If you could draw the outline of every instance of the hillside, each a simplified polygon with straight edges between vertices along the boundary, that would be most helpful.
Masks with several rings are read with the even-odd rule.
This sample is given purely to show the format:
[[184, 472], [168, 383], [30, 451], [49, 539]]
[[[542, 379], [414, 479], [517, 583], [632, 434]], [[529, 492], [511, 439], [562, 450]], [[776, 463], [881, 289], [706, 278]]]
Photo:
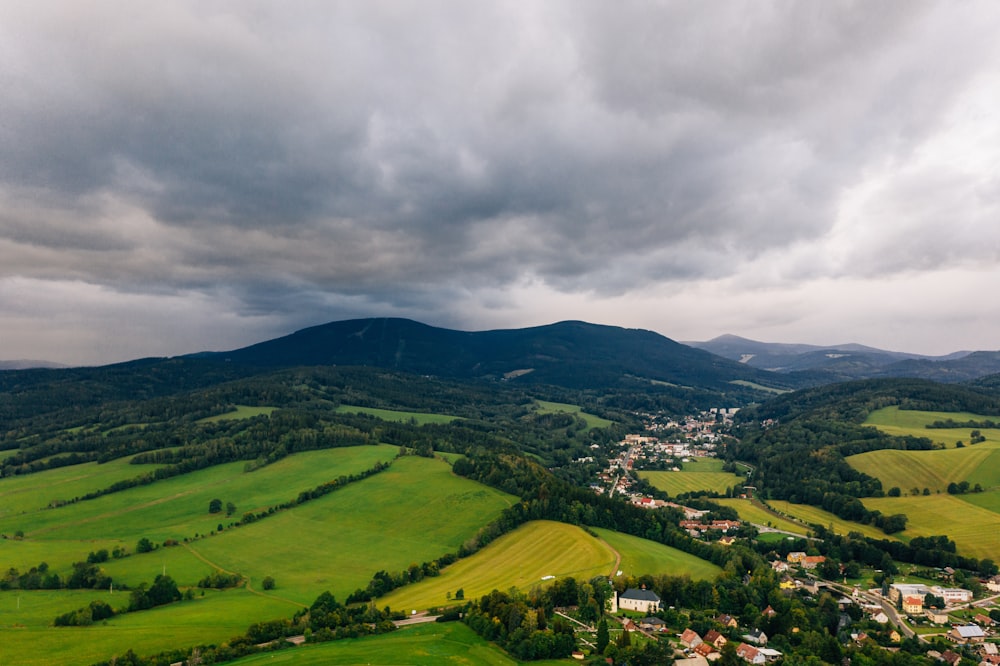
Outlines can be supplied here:
[[854, 343], [825, 346], [762, 342], [733, 335], [723, 335], [708, 341], [685, 343], [752, 367], [790, 375], [798, 385], [815, 385], [860, 379], [886, 377], [912, 377], [952, 383], [968, 381], [1000, 371], [1000, 352], [977, 352], [959, 351], [941, 356], [929, 356], [904, 352], [883, 350]]
[[768, 386], [788, 387], [788, 380], [684, 345], [653, 332], [571, 321], [531, 328], [470, 332], [438, 328], [405, 319], [385, 318], [341, 321], [305, 329], [290, 335], [228, 352], [198, 354], [199, 359], [222, 359], [235, 364], [268, 367], [285, 367], [305, 365], [361, 365], [454, 378], [482, 378], [532, 384], [545, 383], [576, 388], [602, 388], [653, 381], [706, 389], [734, 391], [733, 381], [741, 380]]

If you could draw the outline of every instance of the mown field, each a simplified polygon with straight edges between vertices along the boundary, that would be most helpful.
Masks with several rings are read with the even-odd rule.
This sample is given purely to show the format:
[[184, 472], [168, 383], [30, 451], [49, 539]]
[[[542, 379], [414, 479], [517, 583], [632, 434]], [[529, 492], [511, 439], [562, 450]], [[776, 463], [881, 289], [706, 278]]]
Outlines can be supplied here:
[[796, 522], [780, 517], [751, 501], [746, 499], [735, 499], [720, 498], [713, 501], [723, 506], [731, 507], [737, 511], [741, 520], [799, 534], [806, 534], [808, 528]]
[[1000, 515], [997, 511], [1000, 506], [1000, 490], [991, 492], [963, 495], [936, 494], [929, 496], [911, 496], [895, 498], [865, 498], [863, 502], [867, 508], [881, 511], [885, 514], [905, 513], [908, 518], [907, 529], [898, 536], [905, 538], [917, 536], [946, 535], [955, 541], [958, 551], [965, 556], [995, 559], [1000, 551]]
[[639, 471], [639, 476], [658, 489], [667, 493], [671, 496], [676, 496], [682, 493], [707, 490], [719, 493], [724, 493], [735, 485], [745, 483], [745, 477], [722, 471], [723, 461], [716, 458], [697, 458], [684, 463], [682, 471]]
[[[142, 654], [195, 643], [217, 643], [244, 632], [251, 622], [289, 616], [327, 589], [342, 599], [380, 569], [394, 571], [453, 551], [512, 501], [503, 493], [453, 475], [444, 460], [407, 457], [395, 461], [389, 470], [263, 520], [180, 545], [103, 563], [104, 570], [121, 584], [146, 582], [166, 570], [184, 590], [216, 567], [250, 577], [250, 587], [219, 592], [194, 590], [195, 598], [158, 609], [125, 615], [86, 628], [52, 628], [54, 616], [83, 606], [93, 599], [104, 599], [117, 608], [127, 604], [127, 594], [117, 591], [0, 591], [0, 663], [85, 665], [132, 647]], [[209, 498], [233, 499], [241, 511], [296, 498], [298, 491], [346, 473], [358, 472], [395, 455], [396, 447], [357, 447], [299, 454], [246, 474], [241, 465], [225, 465], [32, 516], [24, 541], [0, 540], [0, 565], [4, 570], [26, 559], [31, 566], [44, 559], [67, 563], [85, 558], [88, 551], [106, 542], [124, 542], [131, 551], [140, 536], [163, 538], [209, 532], [226, 519], [207, 514]], [[152, 501], [145, 494], [162, 482], [166, 501]], [[259, 581], [268, 574], [276, 579], [276, 589], [262, 594]], [[87, 534], [73, 539], [72, 522]]]
[[767, 501], [768, 505], [780, 512], [809, 524], [816, 524], [826, 527], [831, 527], [836, 533], [845, 534], [854, 531], [878, 539], [889, 538], [885, 533], [875, 527], [841, 519], [834, 514], [813, 506], [802, 504], [795, 504], [787, 501], [771, 499]]
[[712, 580], [722, 571], [716, 565], [684, 552], [653, 541], [614, 531], [598, 528], [591, 529], [620, 554], [621, 560], [618, 568], [627, 576], [636, 576], [644, 574], [666, 574], [678, 576], [686, 575], [695, 580]]
[[419, 610], [450, 603], [448, 593], [453, 597], [457, 589], [463, 589], [465, 599], [473, 599], [497, 589], [508, 590], [513, 587], [525, 591], [544, 584], [542, 578], [547, 576], [564, 577], [571, 576], [579, 580], [586, 580], [599, 575], [608, 576], [616, 564], [615, 552], [607, 543], [588, 534], [581, 528], [563, 523], [548, 521], [533, 521], [498, 539], [479, 552], [444, 569], [440, 575], [399, 589], [379, 600], [380, 606], [384, 603], [394, 608]]
[[418, 425], [450, 423], [462, 417], [440, 414], [413, 412], [401, 411], [346, 405], [340, 405], [336, 411], [342, 413], [366, 414], [385, 421], [405, 423], [413, 423]]
[[[404, 628], [389, 634], [299, 647], [294, 649], [252, 656], [231, 663], [235, 666], [293, 665], [298, 666], [326, 666], [330, 664], [367, 664], [371, 666], [395, 666], [402, 664], [417, 666], [455, 665], [460, 666], [514, 666], [520, 664], [496, 646], [483, 640], [461, 622], [423, 624]], [[529, 662], [534, 666], [548, 666], [570, 664], [572, 660], [540, 660]]]
[[614, 424], [612, 421], [584, 412], [580, 406], [571, 404], [546, 401], [536, 400], [537, 410], [538, 414], [559, 413], [568, 413], [580, 416], [586, 422], [588, 430], [595, 428], [603, 428]]
[[[949, 483], [967, 481], [973, 486], [978, 483], [985, 489], [1000, 487], [1000, 429], [979, 429], [986, 441], [970, 446], [970, 428], [944, 429], [929, 429], [924, 426], [937, 421], [951, 419], [957, 422], [983, 420], [989, 417], [968, 413], [931, 412], [900, 410], [896, 407], [889, 407], [872, 413], [865, 423], [890, 434], [927, 437], [950, 448], [940, 450], [920, 451], [882, 450], [851, 456], [847, 460], [854, 468], [880, 479], [884, 489], [899, 487], [904, 494], [921, 494], [926, 487], [930, 492], [945, 491]], [[954, 447], [957, 441], [963, 441], [966, 445], [961, 448]]]
[[198, 423], [209, 423], [227, 420], [232, 420], [245, 419], [263, 415], [269, 415], [278, 408], [271, 406], [256, 406], [236, 405], [235, 411], [227, 412], [226, 413], [200, 419]]

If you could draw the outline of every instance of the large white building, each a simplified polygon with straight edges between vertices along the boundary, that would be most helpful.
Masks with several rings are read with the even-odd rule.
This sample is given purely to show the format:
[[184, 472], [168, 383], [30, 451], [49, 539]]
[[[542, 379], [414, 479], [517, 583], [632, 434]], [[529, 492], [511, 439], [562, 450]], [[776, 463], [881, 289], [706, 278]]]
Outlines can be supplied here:
[[660, 608], [661, 600], [655, 592], [645, 589], [636, 589], [632, 588], [618, 595], [618, 601], [617, 605], [619, 609], [648, 613], [657, 612]]

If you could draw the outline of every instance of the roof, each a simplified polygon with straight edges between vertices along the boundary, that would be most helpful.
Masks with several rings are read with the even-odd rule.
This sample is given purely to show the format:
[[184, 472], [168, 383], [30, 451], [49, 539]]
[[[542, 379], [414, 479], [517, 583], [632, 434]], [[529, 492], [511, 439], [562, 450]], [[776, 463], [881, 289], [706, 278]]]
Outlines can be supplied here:
[[977, 625], [971, 624], [973, 625], [968, 625], [958, 626], [954, 628], [958, 635], [964, 638], [977, 638], [984, 637], [985, 635], [982, 628]]
[[646, 601], [659, 603], [660, 599], [653, 590], [631, 588], [627, 590], [619, 596], [619, 599], [626, 599], [640, 601]]

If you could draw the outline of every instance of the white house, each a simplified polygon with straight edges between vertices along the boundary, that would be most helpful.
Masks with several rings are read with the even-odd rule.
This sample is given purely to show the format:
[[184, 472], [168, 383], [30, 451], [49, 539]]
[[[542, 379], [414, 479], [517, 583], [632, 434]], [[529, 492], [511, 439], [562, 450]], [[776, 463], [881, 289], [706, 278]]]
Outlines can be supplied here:
[[655, 592], [645, 589], [636, 589], [632, 588], [618, 595], [618, 608], [625, 610], [629, 610], [646, 613], [651, 613], [659, 611], [661, 606], [661, 600]]

